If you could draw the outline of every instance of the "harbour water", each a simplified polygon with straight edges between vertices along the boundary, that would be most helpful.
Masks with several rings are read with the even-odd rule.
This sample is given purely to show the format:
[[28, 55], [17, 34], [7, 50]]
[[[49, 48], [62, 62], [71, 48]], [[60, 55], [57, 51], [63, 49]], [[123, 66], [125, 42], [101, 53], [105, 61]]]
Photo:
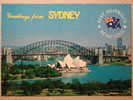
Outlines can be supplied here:
[[61, 80], [66, 83], [69, 82], [70, 82], [74, 79], [78, 79], [81, 83], [84, 83], [90, 81], [106, 82], [107, 82], [112, 79], [113, 80], [130, 80], [131, 78], [131, 66], [114, 65], [98, 66], [92, 65], [88, 65], [88, 68], [92, 71], [84, 73], [83, 73], [80, 75], [78, 75], [78, 73], [74, 75], [71, 75], [67, 77], [67, 76], [62, 78], [58, 78]]
[[[56, 78], [55, 79], [61, 80], [66, 83], [68, 82], [72, 82], [72, 80], [77, 79], [82, 83], [89, 82], [87, 81], [92, 81], [107, 82], [112, 79], [113, 80], [130, 80], [131, 78], [132, 67], [131, 66], [117, 65], [109, 65], [99, 66], [91, 65], [87, 65], [87, 66], [90, 71], [91, 72], [75, 73], [64, 73], [66, 74], [62, 76], [64, 77]], [[24, 62], [22, 63], [29, 64], [40, 64], [39, 62], [34, 62], [30, 61], [32, 62]], [[54, 62], [50, 62], [51, 61], [47, 62], [41, 62], [41, 64], [46, 64], [48, 63], [52, 64]], [[37, 80], [26, 80], [24, 81], [29, 81], [33, 82]], [[16, 64], [20, 64], [20, 62], [16, 62]]]

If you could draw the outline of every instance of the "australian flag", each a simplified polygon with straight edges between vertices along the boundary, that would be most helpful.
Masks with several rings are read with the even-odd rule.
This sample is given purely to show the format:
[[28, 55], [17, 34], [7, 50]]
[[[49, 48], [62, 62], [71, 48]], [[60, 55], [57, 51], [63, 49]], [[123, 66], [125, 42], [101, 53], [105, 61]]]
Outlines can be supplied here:
[[119, 29], [117, 28], [121, 29], [120, 21], [121, 20], [115, 17], [107, 17], [102, 20], [106, 23], [106, 24], [109, 29], [110, 27], [114, 29]]

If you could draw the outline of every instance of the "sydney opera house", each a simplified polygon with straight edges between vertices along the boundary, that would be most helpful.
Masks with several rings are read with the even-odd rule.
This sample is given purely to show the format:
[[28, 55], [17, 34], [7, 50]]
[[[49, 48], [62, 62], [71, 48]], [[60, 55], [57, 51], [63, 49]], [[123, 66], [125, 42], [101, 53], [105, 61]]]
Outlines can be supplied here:
[[61, 71], [62, 72], [88, 72], [89, 71], [87, 67], [86, 68], [87, 64], [85, 61], [81, 60], [79, 56], [75, 58], [72, 58], [70, 54], [69, 54], [63, 58], [65, 59], [63, 60], [59, 60], [57, 65], [56, 68], [56, 69]]

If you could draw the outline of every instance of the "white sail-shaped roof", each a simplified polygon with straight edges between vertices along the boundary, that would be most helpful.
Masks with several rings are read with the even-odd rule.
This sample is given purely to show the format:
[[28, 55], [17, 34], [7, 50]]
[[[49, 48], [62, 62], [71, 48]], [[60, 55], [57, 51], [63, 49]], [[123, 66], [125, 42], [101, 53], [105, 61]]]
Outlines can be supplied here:
[[59, 63], [61, 67], [65, 67], [67, 65], [63, 62], [65, 61], [58, 61], [58, 63]]
[[68, 68], [75, 67], [73, 64], [73, 59], [70, 55], [69, 53], [64, 59], [64, 61], [66, 64]]
[[80, 59], [79, 56], [77, 57], [73, 60], [73, 64], [78, 67], [85, 67], [86, 66], [86, 62]]
[[58, 61], [61, 66], [61, 67], [65, 67], [67, 65], [68, 68], [74, 68], [85, 67], [86, 66], [86, 62], [82, 60], [81, 60], [79, 56], [74, 59], [69, 55], [71, 54], [68, 54], [64, 59], [64, 61]]

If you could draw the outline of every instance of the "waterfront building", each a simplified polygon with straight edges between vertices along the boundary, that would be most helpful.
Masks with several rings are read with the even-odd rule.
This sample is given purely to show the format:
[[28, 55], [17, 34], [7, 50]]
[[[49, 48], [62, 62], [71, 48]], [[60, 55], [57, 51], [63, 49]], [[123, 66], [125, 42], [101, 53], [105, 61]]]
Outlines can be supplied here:
[[38, 62], [39, 61], [43, 60], [41, 59], [41, 55], [38, 55], [37, 58]]
[[112, 45], [112, 49], [113, 51], [117, 48], [116, 47], [115, 45]]
[[128, 48], [127, 53], [127, 55], [131, 56], [131, 52], [132, 54], [131, 48]]
[[122, 38], [117, 38], [117, 47], [118, 49], [122, 49], [123, 47]]
[[81, 60], [79, 56], [75, 57], [77, 58], [72, 58], [70, 54], [66, 55], [63, 61], [59, 60], [58, 63], [59, 64], [61, 69], [65, 69], [62, 71], [68, 71], [69, 68], [69, 71], [74, 72], [87, 72], [88, 70], [88, 68], [86, 68], [87, 64], [85, 61]]
[[64, 61], [59, 61], [61, 60], [57, 61], [60, 63], [61, 67], [63, 67], [67, 66], [69, 68], [84, 67], [86, 66], [86, 62], [82, 60], [81, 60], [79, 56], [75, 58], [72, 58], [69, 53], [66, 57], [65, 55]]
[[112, 45], [110, 45], [106, 43], [105, 45], [106, 51], [105, 55], [106, 54], [107, 55], [111, 55], [112, 53]]
[[113, 50], [113, 52], [112, 56], [117, 56], [117, 50]]
[[97, 47], [95, 50], [95, 55], [98, 55], [99, 53], [99, 51]]
[[126, 50], [122, 50], [123, 52], [122, 51], [123, 56], [126, 56], [127, 54]]

